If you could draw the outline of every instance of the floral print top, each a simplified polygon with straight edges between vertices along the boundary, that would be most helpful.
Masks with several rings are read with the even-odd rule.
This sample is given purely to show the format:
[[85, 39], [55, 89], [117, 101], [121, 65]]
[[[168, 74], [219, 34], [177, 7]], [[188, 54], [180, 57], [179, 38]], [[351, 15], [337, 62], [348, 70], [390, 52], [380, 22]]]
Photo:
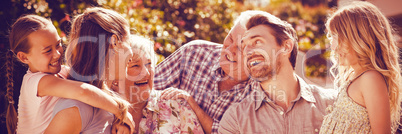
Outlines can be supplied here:
[[372, 134], [370, 122], [367, 109], [361, 105], [357, 103], [351, 98], [349, 96], [347, 91], [352, 82], [358, 78], [363, 74], [370, 70], [366, 70], [355, 78], [351, 80], [349, 80], [344, 84], [339, 86], [340, 90], [337, 101], [331, 106], [327, 107], [326, 112], [330, 113], [325, 116], [322, 124], [320, 134], [333, 134], [331, 133], [340, 134]]
[[367, 111], [366, 108], [356, 103], [348, 96], [347, 91], [347, 87], [350, 85], [351, 81], [345, 86], [344, 84], [341, 88], [338, 99], [333, 106], [329, 106], [326, 110], [329, 114], [325, 116], [321, 128], [320, 134], [330, 134], [337, 133], [335, 134], [358, 133], [363, 133], [368, 134], [372, 133]]
[[201, 125], [197, 117], [194, 112], [189, 105], [185, 100], [160, 100], [160, 91], [152, 90], [146, 107], [143, 111], [143, 117], [139, 124], [139, 134], [147, 134], [174, 133], [178, 133], [199, 134], [204, 133]]

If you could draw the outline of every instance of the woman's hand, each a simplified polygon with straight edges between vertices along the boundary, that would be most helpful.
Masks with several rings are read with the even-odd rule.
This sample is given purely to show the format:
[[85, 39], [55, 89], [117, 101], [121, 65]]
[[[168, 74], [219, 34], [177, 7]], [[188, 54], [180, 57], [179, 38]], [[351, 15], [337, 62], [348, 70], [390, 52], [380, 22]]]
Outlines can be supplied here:
[[179, 99], [183, 99], [187, 101], [190, 97], [192, 97], [189, 93], [183, 90], [171, 87], [169, 88], [168, 88], [162, 91], [161, 98], [162, 99], [166, 99], [164, 100], [171, 99], [175, 100]]

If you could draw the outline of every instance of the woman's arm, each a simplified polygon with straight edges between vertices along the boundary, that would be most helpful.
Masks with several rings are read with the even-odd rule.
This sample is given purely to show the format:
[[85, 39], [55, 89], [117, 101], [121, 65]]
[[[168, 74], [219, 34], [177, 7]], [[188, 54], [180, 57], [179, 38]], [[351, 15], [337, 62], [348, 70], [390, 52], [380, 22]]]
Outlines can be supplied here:
[[81, 119], [79, 111], [77, 107], [73, 107], [69, 108], [62, 110], [56, 114], [45, 131], [45, 134], [49, 133], [50, 134], [58, 133], [59, 134], [79, 134], [81, 130], [82, 126]]
[[362, 75], [359, 82], [359, 89], [361, 90], [365, 104], [366, 108], [367, 108], [370, 122], [373, 134], [386, 134], [391, 133], [390, 105], [389, 101], [389, 97], [387, 87], [384, 79], [380, 73], [375, 71], [369, 71]]
[[[122, 107], [127, 107], [130, 105], [127, 101], [113, 97], [108, 94], [104, 92], [100, 89], [90, 84], [85, 83], [81, 82], [63, 79], [56, 77], [52, 75], [47, 75], [42, 77], [40, 81], [39, 80], [37, 95], [40, 96], [53, 96], [77, 100], [87, 104], [107, 111], [114, 114], [117, 117], [121, 117], [124, 113], [128, 113], [127, 110], [122, 110], [120, 105], [125, 105]], [[131, 128], [134, 128], [133, 121], [131, 115], [127, 114], [123, 122], [127, 123]]]

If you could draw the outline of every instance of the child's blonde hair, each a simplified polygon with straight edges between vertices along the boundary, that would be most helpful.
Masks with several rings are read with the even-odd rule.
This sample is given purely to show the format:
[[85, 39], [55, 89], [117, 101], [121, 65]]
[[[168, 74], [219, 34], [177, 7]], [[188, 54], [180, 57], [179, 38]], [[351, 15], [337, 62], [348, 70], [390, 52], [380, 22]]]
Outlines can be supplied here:
[[[340, 9], [330, 16], [326, 24], [329, 35], [336, 36], [338, 37], [338, 48], [344, 48], [352, 50], [357, 54], [358, 62], [363, 68], [370, 70], [376, 70], [381, 73], [384, 77], [388, 86], [390, 100], [390, 106], [392, 126], [392, 132], [395, 132], [400, 120], [400, 101], [399, 96], [401, 84], [401, 76], [400, 67], [398, 61], [399, 57], [398, 48], [393, 37], [393, 30], [388, 20], [380, 11], [377, 7], [368, 2], [353, 2], [353, 3]], [[337, 56], [333, 52], [332, 60], [335, 65], [331, 68], [331, 72], [335, 77], [335, 87], [345, 83], [347, 78], [352, 71], [350, 67], [340, 67], [337, 61]]]
[[7, 54], [7, 60], [6, 64], [7, 68], [6, 71], [7, 83], [6, 88], [7, 86], [7, 91], [6, 98], [9, 102], [7, 110], [7, 120], [6, 118], [8, 133], [15, 133], [17, 120], [17, 114], [14, 106], [13, 95], [14, 86], [13, 75], [13, 62], [15, 55], [19, 52], [29, 53], [32, 46], [29, 43], [28, 39], [28, 35], [34, 32], [42, 29], [48, 27], [46, 26], [53, 25], [51, 21], [43, 17], [36, 15], [26, 15], [17, 19], [15, 23], [12, 25], [11, 30], [9, 36], [10, 50]]

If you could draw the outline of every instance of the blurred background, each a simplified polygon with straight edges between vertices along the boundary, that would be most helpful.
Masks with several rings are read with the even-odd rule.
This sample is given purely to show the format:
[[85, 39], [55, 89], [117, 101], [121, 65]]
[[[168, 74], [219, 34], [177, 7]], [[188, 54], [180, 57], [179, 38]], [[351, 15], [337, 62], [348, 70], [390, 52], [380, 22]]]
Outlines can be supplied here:
[[[332, 87], [332, 79], [329, 74], [328, 70], [332, 64], [329, 60], [330, 53], [327, 48], [329, 47], [329, 42], [326, 37], [324, 24], [328, 15], [339, 6], [347, 5], [352, 0], [2, 0], [0, 6], [0, 99], [0, 133], [7, 133], [5, 126], [5, 109], [7, 105], [4, 95], [6, 93], [5, 62], [5, 53], [9, 49], [8, 38], [10, 27], [18, 17], [24, 14], [37, 14], [51, 19], [63, 40], [66, 44], [70, 26], [70, 22], [75, 15], [83, 12], [87, 7], [98, 6], [114, 10], [122, 14], [130, 23], [132, 33], [142, 35], [153, 40], [155, 43], [154, 49], [158, 56], [158, 63], [175, 51], [181, 46], [190, 41], [197, 39], [208, 40], [213, 42], [222, 43], [233, 24], [234, 19], [243, 11], [248, 10], [263, 10], [291, 23], [296, 30], [299, 37], [299, 52], [296, 72], [310, 83], [319, 85], [328, 88]], [[401, 34], [402, 16], [401, 0], [367, 0], [377, 6], [388, 17], [396, 30], [395, 37], [397, 38], [399, 47], [402, 46]], [[23, 76], [26, 72], [27, 68], [16, 60], [14, 63], [14, 100], [18, 102], [19, 91]], [[17, 103], [13, 104], [17, 107]]]

